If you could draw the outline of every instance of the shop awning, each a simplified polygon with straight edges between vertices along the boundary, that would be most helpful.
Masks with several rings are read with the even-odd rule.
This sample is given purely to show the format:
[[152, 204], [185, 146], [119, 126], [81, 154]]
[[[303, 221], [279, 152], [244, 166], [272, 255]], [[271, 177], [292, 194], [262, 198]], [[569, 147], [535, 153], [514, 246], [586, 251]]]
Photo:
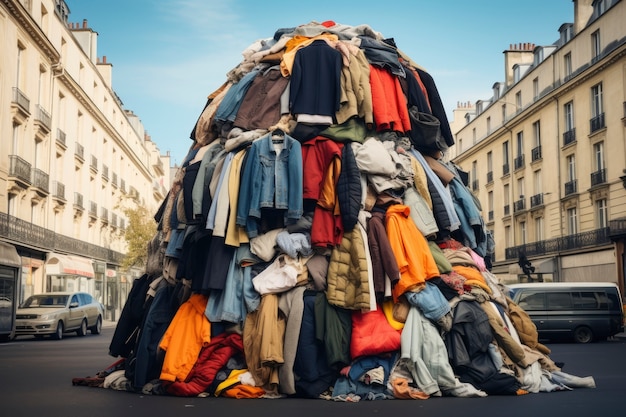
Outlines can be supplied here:
[[14, 246], [6, 242], [0, 241], [0, 265], [9, 266], [19, 268], [21, 265], [21, 260]]
[[53, 253], [48, 256], [46, 264], [46, 275], [77, 275], [91, 278], [95, 277], [92, 260], [81, 257], [72, 255], [65, 255]]

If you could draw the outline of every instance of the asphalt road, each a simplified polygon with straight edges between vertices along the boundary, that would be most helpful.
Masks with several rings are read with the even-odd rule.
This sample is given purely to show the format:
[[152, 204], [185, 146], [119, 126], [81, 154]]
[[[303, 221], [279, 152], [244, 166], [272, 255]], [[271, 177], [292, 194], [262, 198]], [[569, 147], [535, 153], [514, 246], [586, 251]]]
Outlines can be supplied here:
[[117, 360], [106, 352], [114, 330], [109, 326], [98, 337], [90, 334], [84, 337], [69, 335], [61, 341], [21, 337], [11, 342], [0, 345], [0, 415], [7, 417], [27, 416], [56, 417], [96, 417], [157, 416], [178, 417], [197, 416], [296, 417], [359, 416], [474, 416], [487, 417], [590, 416], [612, 412], [623, 415], [626, 403], [626, 340], [617, 339], [585, 345], [550, 343], [552, 360], [565, 363], [563, 371], [576, 376], [594, 376], [597, 388], [513, 396], [493, 396], [469, 399], [448, 397], [413, 400], [362, 401], [358, 403], [343, 403], [323, 400], [279, 399], [237, 400], [221, 398], [188, 398], [165, 396], [150, 396], [107, 389], [71, 385], [72, 378], [92, 376]]

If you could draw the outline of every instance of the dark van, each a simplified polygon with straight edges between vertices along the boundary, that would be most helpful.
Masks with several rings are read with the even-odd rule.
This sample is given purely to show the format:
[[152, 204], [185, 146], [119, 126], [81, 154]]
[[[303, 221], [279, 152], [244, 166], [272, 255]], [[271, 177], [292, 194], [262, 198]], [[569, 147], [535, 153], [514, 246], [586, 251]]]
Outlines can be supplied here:
[[567, 283], [536, 283], [514, 284], [509, 285], [511, 299], [528, 313], [537, 328], [540, 339], [572, 338], [579, 343], [586, 343], [596, 340], [603, 340], [624, 330], [624, 314], [622, 300], [618, 286], [614, 283], [583, 283], [569, 282]]

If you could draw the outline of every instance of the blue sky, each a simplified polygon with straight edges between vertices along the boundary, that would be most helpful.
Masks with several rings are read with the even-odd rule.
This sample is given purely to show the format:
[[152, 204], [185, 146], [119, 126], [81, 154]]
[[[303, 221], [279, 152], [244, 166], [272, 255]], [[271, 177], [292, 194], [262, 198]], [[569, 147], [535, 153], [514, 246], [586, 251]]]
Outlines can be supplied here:
[[352, 1], [340, 0], [323, 0], [303, 2], [264, 0], [66, 0], [71, 12], [69, 21], [77, 23], [86, 18], [90, 27], [98, 33], [98, 57], [107, 56], [107, 61], [113, 65], [113, 88], [127, 109], [134, 111], [162, 153], [170, 152], [173, 164], [181, 164], [191, 144], [189, 135], [210, 94], [226, 80], [226, 74], [242, 60], [241, 52], [258, 39], [271, 38], [277, 29], [329, 20], [348, 25], [366, 24], [388, 38], [394, 38], [398, 47], [432, 75], [449, 115], [457, 103], [490, 98], [493, 83], [504, 79], [503, 51], [513, 44], [528, 42], [543, 45], [553, 44], [559, 37], [558, 29], [562, 23], [573, 22], [573, 0], [439, 0]]

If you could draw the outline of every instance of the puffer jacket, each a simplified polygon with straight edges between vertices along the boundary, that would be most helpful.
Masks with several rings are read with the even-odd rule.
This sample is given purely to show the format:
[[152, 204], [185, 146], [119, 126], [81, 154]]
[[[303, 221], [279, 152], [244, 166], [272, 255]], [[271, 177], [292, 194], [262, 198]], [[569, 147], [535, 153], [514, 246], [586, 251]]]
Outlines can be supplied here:
[[202, 349], [194, 366], [185, 381], [177, 381], [167, 386], [166, 390], [169, 394], [179, 396], [196, 396], [204, 391], [211, 385], [219, 371], [226, 365], [230, 358], [239, 353], [243, 354], [243, 343], [241, 335], [236, 333], [222, 333], [212, 339], [210, 343]]
[[370, 310], [370, 288], [369, 284], [366, 248], [360, 228], [355, 227], [352, 231], [344, 234], [341, 244], [332, 250], [327, 277], [327, 286], [326, 293], [329, 304], [353, 310]]

